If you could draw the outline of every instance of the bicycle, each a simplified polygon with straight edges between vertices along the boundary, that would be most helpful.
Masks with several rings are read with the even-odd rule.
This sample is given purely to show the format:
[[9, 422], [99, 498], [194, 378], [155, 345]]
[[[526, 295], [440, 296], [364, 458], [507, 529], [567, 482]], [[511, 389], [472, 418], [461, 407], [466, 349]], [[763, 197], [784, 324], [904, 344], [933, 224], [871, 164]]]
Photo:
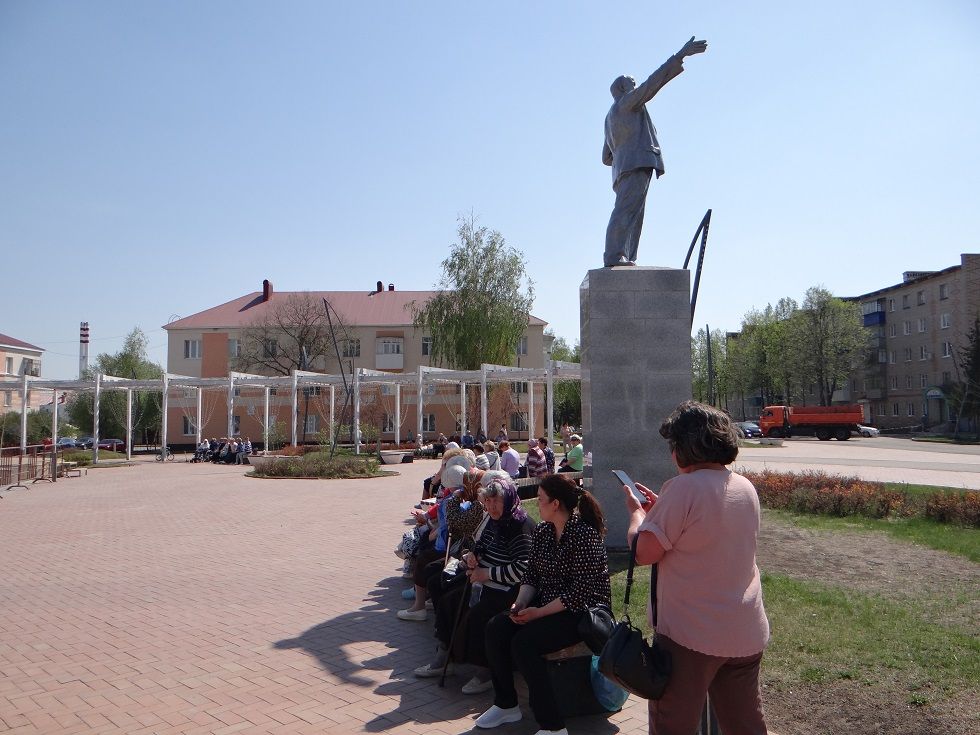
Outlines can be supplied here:
[[[174, 453], [170, 450], [169, 446], [165, 448], [167, 462], [168, 461], [174, 461], [175, 457]], [[161, 462], [164, 461], [164, 451], [163, 450], [155, 455], [155, 461]]]

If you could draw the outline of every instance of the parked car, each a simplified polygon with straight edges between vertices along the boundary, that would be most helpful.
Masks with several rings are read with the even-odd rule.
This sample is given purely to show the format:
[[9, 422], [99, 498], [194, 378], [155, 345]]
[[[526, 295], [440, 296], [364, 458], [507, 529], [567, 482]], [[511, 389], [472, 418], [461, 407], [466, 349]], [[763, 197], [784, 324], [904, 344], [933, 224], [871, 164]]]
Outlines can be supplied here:
[[119, 439], [101, 439], [98, 444], [98, 448], [101, 450], [106, 450], [118, 452], [125, 452], [125, 442]]
[[69, 449], [73, 449], [78, 447], [76, 440], [72, 437], [59, 437], [58, 442], [58, 446], [60, 450]]
[[876, 427], [869, 426], [863, 425], [858, 425], [857, 429], [857, 433], [864, 437], [874, 437], [879, 436], [880, 432]]
[[94, 438], [90, 436], [82, 436], [75, 439], [77, 448], [91, 449], [94, 441]]
[[736, 422], [736, 427], [742, 436], [746, 438], [754, 438], [763, 436], [762, 430], [757, 423], [749, 421], [742, 422]]

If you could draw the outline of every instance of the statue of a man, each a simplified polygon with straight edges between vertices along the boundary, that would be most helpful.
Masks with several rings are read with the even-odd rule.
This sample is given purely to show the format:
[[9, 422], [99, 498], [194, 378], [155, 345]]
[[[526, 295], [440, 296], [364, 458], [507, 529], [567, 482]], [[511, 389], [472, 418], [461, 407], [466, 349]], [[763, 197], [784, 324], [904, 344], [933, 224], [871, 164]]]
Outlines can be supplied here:
[[610, 90], [615, 100], [605, 119], [605, 142], [602, 155], [603, 164], [612, 167], [613, 188], [616, 195], [615, 205], [607, 227], [604, 266], [634, 265], [641, 231], [648, 188], [654, 171], [658, 178], [665, 172], [655, 128], [645, 106], [664, 85], [683, 71], [683, 61], [685, 57], [705, 52], [708, 43], [693, 37], [644, 82], [639, 87], [631, 76], [620, 76], [612, 84]]

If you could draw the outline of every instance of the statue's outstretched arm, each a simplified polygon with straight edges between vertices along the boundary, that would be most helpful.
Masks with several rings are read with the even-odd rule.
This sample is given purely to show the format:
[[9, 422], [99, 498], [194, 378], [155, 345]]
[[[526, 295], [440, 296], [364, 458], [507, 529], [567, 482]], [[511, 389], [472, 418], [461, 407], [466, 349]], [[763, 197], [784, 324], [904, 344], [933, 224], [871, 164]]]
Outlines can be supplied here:
[[662, 87], [683, 71], [683, 59], [688, 56], [704, 53], [707, 47], [707, 42], [703, 40], [697, 40], [692, 36], [677, 53], [672, 56], [645, 81], [629, 93], [629, 104], [634, 110], [650, 101]]

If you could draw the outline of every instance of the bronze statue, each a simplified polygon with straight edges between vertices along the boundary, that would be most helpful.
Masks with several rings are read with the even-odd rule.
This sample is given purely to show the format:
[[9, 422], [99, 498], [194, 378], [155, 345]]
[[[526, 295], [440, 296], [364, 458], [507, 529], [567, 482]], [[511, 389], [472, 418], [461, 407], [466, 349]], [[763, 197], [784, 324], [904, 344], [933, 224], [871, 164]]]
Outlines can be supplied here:
[[658, 178], [665, 172], [655, 128], [645, 106], [664, 85], [683, 71], [683, 61], [685, 57], [705, 52], [707, 44], [704, 40], [697, 41], [693, 37], [644, 82], [638, 86], [631, 76], [620, 76], [612, 84], [610, 90], [615, 100], [605, 119], [605, 142], [602, 155], [603, 164], [612, 167], [613, 189], [617, 196], [607, 229], [604, 262], [604, 266], [634, 265], [641, 231], [648, 188], [654, 171]]

